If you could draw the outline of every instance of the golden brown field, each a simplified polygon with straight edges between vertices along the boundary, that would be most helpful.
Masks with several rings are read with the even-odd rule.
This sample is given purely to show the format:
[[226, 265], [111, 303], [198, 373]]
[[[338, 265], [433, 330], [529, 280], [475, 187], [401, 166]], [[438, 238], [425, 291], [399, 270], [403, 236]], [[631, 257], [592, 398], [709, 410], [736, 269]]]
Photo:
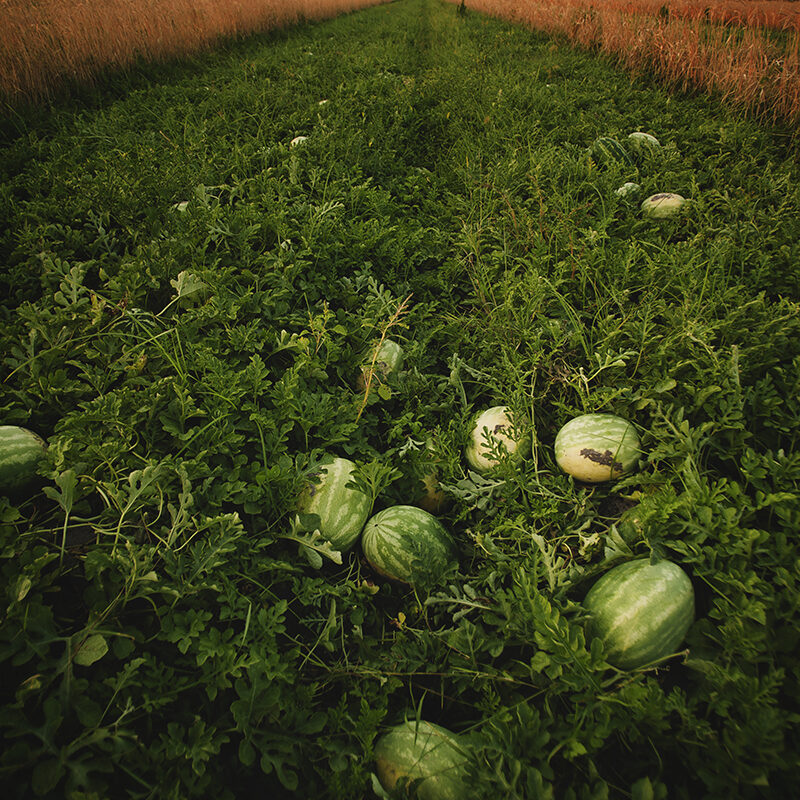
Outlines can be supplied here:
[[219, 39], [272, 29], [300, 21], [320, 19], [386, 1], [384, 0], [212, 0], [0, 0], [0, 98], [12, 103], [51, 96], [66, 81], [90, 81], [101, 70], [129, 65], [137, 58], [156, 60], [185, 55], [207, 46]]
[[[708, 0], [568, 0], [465, 0], [466, 7], [516, 22], [553, 35], [566, 35], [570, 41], [580, 46], [597, 50], [616, 59], [623, 67], [634, 73], [653, 73], [669, 85], [683, 89], [700, 89], [759, 115], [765, 120], [795, 125], [800, 119], [800, 4], [767, 0], [746, 3]], [[766, 29], [781, 29], [781, 35]]]

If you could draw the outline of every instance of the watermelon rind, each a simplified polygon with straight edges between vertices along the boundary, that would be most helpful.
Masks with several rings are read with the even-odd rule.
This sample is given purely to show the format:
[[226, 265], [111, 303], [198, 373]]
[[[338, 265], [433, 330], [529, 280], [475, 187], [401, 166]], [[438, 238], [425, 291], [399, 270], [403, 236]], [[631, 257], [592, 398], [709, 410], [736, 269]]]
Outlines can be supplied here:
[[422, 800], [461, 800], [472, 795], [468, 780], [469, 750], [465, 742], [457, 735], [441, 726], [424, 721], [409, 720], [392, 728], [380, 737], [374, 745], [374, 753], [377, 777], [383, 789], [389, 793], [405, 786], [414, 792], [409, 796]]
[[595, 140], [590, 148], [590, 153], [592, 157], [597, 163], [606, 164], [617, 162], [630, 166], [633, 164], [632, 160], [628, 152], [617, 139], [609, 136], [603, 136]]
[[631, 423], [615, 415], [609, 414], [586, 414], [572, 419], [561, 428], [556, 437], [554, 446], [556, 462], [562, 470], [576, 479], [588, 483], [598, 483], [618, 478], [632, 470], [641, 455], [639, 436]]
[[494, 406], [476, 414], [465, 451], [466, 460], [474, 470], [481, 473], [488, 471], [499, 463], [497, 456], [505, 452], [518, 461], [524, 457], [529, 443], [529, 438], [523, 434], [512, 413], [506, 406]]
[[328, 455], [322, 458], [316, 470], [309, 474], [309, 481], [303, 489], [297, 501], [297, 509], [300, 513], [317, 515], [319, 522], [316, 527], [324, 538], [337, 550], [345, 552], [351, 549], [357, 541], [371, 510], [371, 498], [362, 491], [347, 484], [352, 482], [356, 466], [351, 460]]
[[683, 209], [686, 203], [686, 199], [679, 194], [667, 192], [652, 195], [645, 199], [642, 203], [640, 208], [643, 215], [651, 219], [667, 219], [678, 215]]
[[407, 505], [396, 505], [385, 509], [372, 516], [367, 522], [362, 532], [361, 540], [362, 550], [367, 561], [377, 573], [393, 580], [416, 587], [428, 585], [438, 581], [447, 569], [457, 558], [455, 543], [444, 525], [433, 515], [419, 507]]
[[583, 606], [588, 614], [587, 631], [591, 637], [601, 639], [605, 645], [606, 661], [619, 669], [630, 670], [650, 665], [673, 654], [681, 644], [694, 620], [695, 610], [694, 591], [690, 578], [680, 566], [668, 560], [662, 560], [653, 564], [648, 557], [624, 563], [612, 568], [595, 583], [584, 598]]
[[0, 427], [0, 494], [13, 495], [34, 485], [38, 481], [37, 469], [46, 448], [44, 440], [37, 433], [19, 426], [5, 425]]

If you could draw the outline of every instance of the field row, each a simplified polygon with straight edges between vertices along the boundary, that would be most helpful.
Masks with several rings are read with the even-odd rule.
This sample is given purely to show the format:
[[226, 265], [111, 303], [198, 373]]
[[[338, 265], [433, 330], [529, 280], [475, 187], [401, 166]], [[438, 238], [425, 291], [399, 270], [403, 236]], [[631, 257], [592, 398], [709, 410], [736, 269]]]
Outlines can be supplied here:
[[[435, 0], [408, 0], [230, 44], [187, 63], [144, 69], [47, 110], [21, 112], [0, 151], [0, 262], [0, 440], [21, 425], [47, 441], [33, 484], [0, 492], [0, 774], [11, 798], [315, 797], [348, 800], [386, 795], [397, 754], [430, 739], [442, 742], [462, 797], [558, 800], [791, 796], [797, 784], [800, 692], [800, 271], [800, 176], [790, 138], [707, 98], [682, 96], [556, 39]], [[20, 451], [0, 447], [0, 480], [17, 481]], [[616, 624], [621, 606], [637, 611], [638, 626]], [[488, 432], [481, 443], [472, 439], [481, 412]]]

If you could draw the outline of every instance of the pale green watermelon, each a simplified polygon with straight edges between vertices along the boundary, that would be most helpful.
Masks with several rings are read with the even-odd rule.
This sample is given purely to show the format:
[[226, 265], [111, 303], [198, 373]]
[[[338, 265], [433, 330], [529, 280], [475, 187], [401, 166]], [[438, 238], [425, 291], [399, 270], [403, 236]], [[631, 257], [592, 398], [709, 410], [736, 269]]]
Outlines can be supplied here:
[[634, 427], [626, 420], [612, 414], [586, 414], [570, 420], [557, 434], [555, 442], [555, 458], [562, 470], [581, 481], [595, 483], [618, 478], [633, 468], [641, 455], [639, 438]]
[[348, 459], [326, 456], [320, 463], [318, 470], [308, 477], [318, 479], [318, 483], [310, 480], [298, 499], [297, 510], [305, 514], [316, 514], [319, 518], [319, 530], [323, 537], [333, 545], [335, 549], [344, 552], [352, 548], [358, 539], [371, 509], [371, 499], [363, 492], [353, 486], [346, 485], [352, 480], [356, 465]]
[[407, 505], [398, 505], [382, 510], [369, 519], [362, 533], [362, 549], [365, 557], [374, 570], [388, 578], [414, 586], [429, 584], [438, 580], [447, 568], [457, 557], [457, 550], [450, 534], [438, 519], [421, 508]]
[[651, 219], [664, 219], [677, 216], [683, 209], [687, 201], [681, 195], [674, 193], [659, 193], [646, 198], [641, 205], [641, 210], [643, 215]]
[[[375, 343], [362, 364], [361, 371], [357, 380], [357, 388], [361, 391], [365, 390], [368, 373], [371, 367], [376, 377], [382, 379], [390, 374], [398, 371], [402, 368], [404, 356], [403, 347], [392, 339], [385, 339], [381, 342]], [[373, 378], [373, 387], [374, 389], [375, 378]], [[377, 347], [377, 357], [374, 355]]]
[[588, 631], [590, 636], [601, 639], [605, 643], [607, 663], [622, 669], [635, 669], [650, 664], [674, 653], [681, 644], [695, 617], [694, 590], [690, 579], [680, 566], [664, 559], [652, 565], [647, 558], [627, 562], [611, 569], [594, 584], [585, 597], [583, 605], [588, 613]]
[[43, 439], [35, 433], [25, 428], [11, 425], [0, 426], [0, 494], [9, 494], [16, 493], [36, 483], [37, 477], [37, 468], [45, 451], [46, 445]]
[[530, 440], [516, 427], [513, 415], [506, 406], [495, 406], [481, 412], [476, 416], [465, 451], [466, 458], [471, 467], [478, 472], [484, 472], [495, 466], [499, 461], [492, 454], [492, 447], [499, 445], [500, 452], [504, 451], [518, 459], [524, 458]]
[[469, 747], [463, 739], [445, 728], [428, 722], [409, 720], [391, 729], [377, 740], [374, 747], [376, 772], [381, 785], [386, 792], [400, 791], [403, 786], [415, 788], [409, 796], [422, 800], [462, 800], [473, 795], [467, 780], [467, 769], [469, 762]]

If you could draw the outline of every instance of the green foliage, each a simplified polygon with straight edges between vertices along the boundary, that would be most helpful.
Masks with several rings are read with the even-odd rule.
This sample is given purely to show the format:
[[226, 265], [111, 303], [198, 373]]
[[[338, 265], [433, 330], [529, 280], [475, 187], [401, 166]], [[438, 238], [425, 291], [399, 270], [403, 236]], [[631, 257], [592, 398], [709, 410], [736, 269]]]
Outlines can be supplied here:
[[[790, 796], [798, 780], [800, 531], [800, 306], [798, 165], [786, 138], [698, 98], [673, 96], [540, 36], [427, 0], [413, 0], [241, 42], [192, 62], [118, 77], [77, 101], [8, 121], [0, 161], [0, 191], [9, 224], [0, 231], [0, 419], [36, 430], [50, 443], [40, 473], [46, 485], [30, 497], [0, 498], [0, 736], [0, 774], [11, 798], [318, 796], [340, 800], [371, 796], [372, 744], [383, 730], [415, 715], [473, 737], [472, 783], [490, 798], [665, 798]], [[459, 567], [424, 596], [379, 579], [356, 552], [335, 552], [296, 519], [295, 502], [308, 468], [326, 452], [358, 461], [356, 481], [380, 508], [411, 503], [432, 466], [452, 502], [442, 521], [459, 543]], [[600, 641], [586, 638], [581, 601], [595, 579], [615, 563], [652, 554], [679, 562], [694, 581], [698, 617], [685, 642], [688, 655], [643, 672], [608, 669]], [[615, 412], [636, 424], [644, 452], [642, 469], [613, 484], [582, 487], [558, 469], [551, 451], [557, 430], [573, 415]], [[532, 457], [477, 476], [462, 456], [475, 411], [501, 403], [531, 422]], [[596, 138], [650, 129], [664, 145], [657, 159], [597, 166], [585, 153]], [[627, 180], [692, 199], [686, 215], [653, 227], [613, 191]], [[364, 355], [394, 317], [389, 335], [404, 346], [404, 366], [365, 398], [355, 386]]]

